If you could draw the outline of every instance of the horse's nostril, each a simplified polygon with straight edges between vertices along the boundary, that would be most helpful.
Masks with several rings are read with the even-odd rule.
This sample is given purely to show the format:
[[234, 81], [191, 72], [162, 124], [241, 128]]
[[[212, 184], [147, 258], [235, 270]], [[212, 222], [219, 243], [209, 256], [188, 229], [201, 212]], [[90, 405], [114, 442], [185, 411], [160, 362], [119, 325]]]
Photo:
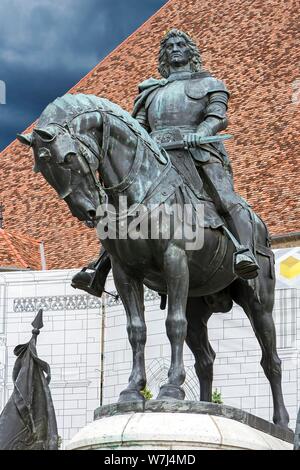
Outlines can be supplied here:
[[93, 219], [96, 217], [96, 211], [94, 210], [90, 210], [87, 212], [90, 218]]

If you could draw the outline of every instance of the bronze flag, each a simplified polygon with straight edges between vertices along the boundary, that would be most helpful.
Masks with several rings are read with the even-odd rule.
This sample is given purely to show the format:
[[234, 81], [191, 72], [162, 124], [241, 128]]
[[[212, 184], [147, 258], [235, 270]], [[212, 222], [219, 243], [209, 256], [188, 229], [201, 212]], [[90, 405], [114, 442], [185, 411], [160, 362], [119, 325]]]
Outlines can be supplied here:
[[42, 318], [43, 310], [40, 309], [33, 323], [32, 338], [28, 343], [19, 345], [14, 349], [14, 353], [17, 357], [13, 371], [13, 379], [14, 387], [13, 392], [0, 416], [0, 450], [58, 450], [58, 436], [55, 412], [49, 387], [51, 377], [49, 365], [37, 357], [36, 342], [37, 336], [43, 326], [43, 322]]

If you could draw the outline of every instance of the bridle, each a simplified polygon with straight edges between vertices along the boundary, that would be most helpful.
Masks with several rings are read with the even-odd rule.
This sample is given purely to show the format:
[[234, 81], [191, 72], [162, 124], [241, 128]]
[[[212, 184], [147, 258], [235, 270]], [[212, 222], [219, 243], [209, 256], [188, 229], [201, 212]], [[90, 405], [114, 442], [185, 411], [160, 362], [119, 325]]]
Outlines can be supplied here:
[[90, 174], [94, 183], [96, 189], [99, 195], [100, 201], [100, 203], [103, 203], [107, 197], [105, 191], [104, 191], [100, 182], [97, 178], [95, 174], [90, 165], [90, 163], [88, 157], [87, 149], [96, 157], [100, 164], [100, 162], [99, 157], [92, 147], [88, 142], [86, 142], [81, 138], [76, 135], [71, 134], [72, 138], [76, 139], [79, 143], [79, 151], [82, 157], [87, 165], [89, 169]]
[[[80, 112], [68, 122], [67, 121], [62, 124], [54, 123], [48, 123], [58, 127], [62, 130], [70, 135], [72, 139], [78, 143], [79, 153], [88, 167], [90, 175], [100, 198], [100, 203], [107, 201], [107, 194], [115, 192], [120, 192], [127, 188], [134, 180], [138, 174], [143, 161], [143, 152], [141, 152], [141, 146], [146, 147], [151, 150], [157, 159], [169, 168], [171, 164], [170, 160], [166, 152], [163, 150], [164, 158], [162, 158], [161, 152], [150, 141], [143, 136], [142, 132], [131, 123], [122, 115], [110, 110], [102, 109], [97, 109]], [[111, 115], [118, 118], [122, 121], [126, 123], [130, 130], [134, 132], [138, 140], [136, 156], [131, 169], [121, 182], [114, 186], [103, 188], [100, 182], [97, 178], [90, 164], [88, 156], [88, 150], [96, 157], [100, 165], [105, 160], [108, 152], [110, 132], [110, 121], [108, 115]], [[90, 144], [82, 135], [80, 136], [74, 132], [71, 122], [81, 115], [85, 114], [88, 112], [99, 112], [103, 120], [102, 143], [101, 147], [98, 145], [99, 151], [99, 155]]]
[[[85, 141], [82, 136], [79, 137], [74, 131], [72, 127], [68, 123], [64, 123], [64, 125], [57, 123], [51, 123], [48, 125], [54, 125], [60, 128], [64, 133], [68, 133], [73, 140], [77, 141], [80, 156], [82, 157], [89, 171], [89, 174], [93, 182], [98, 193], [100, 200], [102, 204], [107, 197], [105, 191], [104, 191], [100, 182], [97, 178], [94, 171], [91, 167], [89, 159], [87, 150], [89, 150], [96, 158], [99, 163], [100, 164], [103, 159], [103, 157], [106, 156], [109, 142], [107, 138], [105, 141], [107, 143], [105, 147], [105, 155], [103, 153], [103, 146], [99, 148], [101, 157], [96, 153], [94, 149], [90, 144], [90, 143]], [[104, 127], [110, 127], [108, 126], [104, 126], [104, 122], [107, 120], [103, 120], [103, 138], [104, 136]], [[71, 119], [73, 120], [80, 115], [78, 115]], [[108, 119], [106, 123], [108, 124]], [[104, 140], [102, 138], [102, 143]]]

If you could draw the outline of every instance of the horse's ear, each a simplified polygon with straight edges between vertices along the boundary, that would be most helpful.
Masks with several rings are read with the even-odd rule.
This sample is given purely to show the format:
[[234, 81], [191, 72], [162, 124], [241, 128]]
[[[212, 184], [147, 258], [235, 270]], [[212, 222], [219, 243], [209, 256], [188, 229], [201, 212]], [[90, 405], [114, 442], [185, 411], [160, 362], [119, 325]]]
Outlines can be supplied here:
[[41, 140], [47, 141], [51, 141], [55, 138], [55, 134], [53, 134], [48, 131], [44, 129], [39, 129], [35, 128], [34, 131], [36, 133], [43, 139]]
[[40, 171], [36, 163], [35, 163], [33, 167], [34, 174], [35, 173], [39, 173]]
[[28, 133], [30, 134], [17, 134], [17, 138], [21, 143], [25, 145], [30, 146], [32, 145], [32, 133]]

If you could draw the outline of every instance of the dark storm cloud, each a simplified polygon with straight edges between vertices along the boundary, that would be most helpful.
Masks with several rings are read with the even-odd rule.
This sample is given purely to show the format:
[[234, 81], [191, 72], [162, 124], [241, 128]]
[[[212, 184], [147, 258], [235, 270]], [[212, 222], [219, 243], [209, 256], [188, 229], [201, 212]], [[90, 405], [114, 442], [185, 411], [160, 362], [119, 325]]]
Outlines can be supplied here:
[[167, 0], [84, 0], [0, 0], [0, 79], [6, 83], [6, 105], [0, 104], [0, 151], [14, 139], [16, 133], [23, 130], [36, 119], [47, 104], [58, 96], [64, 93], [75, 84], [105, 56], [164, 4]]

